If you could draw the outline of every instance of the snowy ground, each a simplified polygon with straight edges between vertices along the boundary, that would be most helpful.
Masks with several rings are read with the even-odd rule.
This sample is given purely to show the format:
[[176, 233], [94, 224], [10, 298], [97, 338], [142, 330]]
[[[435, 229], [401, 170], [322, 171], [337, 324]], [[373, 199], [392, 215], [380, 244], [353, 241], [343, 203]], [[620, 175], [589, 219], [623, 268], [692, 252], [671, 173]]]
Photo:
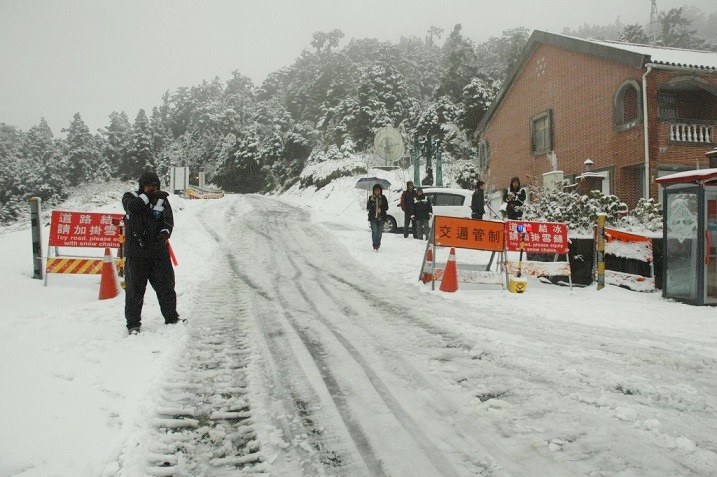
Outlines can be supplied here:
[[[30, 230], [0, 230], [0, 335], [0, 476], [275, 475], [480, 475], [711, 476], [717, 464], [717, 318], [713, 308], [693, 307], [614, 287], [572, 289], [542, 284], [530, 278], [526, 294], [514, 295], [496, 286], [462, 285], [454, 295], [432, 290], [417, 280], [425, 243], [398, 235], [385, 235], [380, 252], [373, 252], [364, 210], [365, 193], [352, 188], [357, 178], [343, 178], [318, 191], [292, 189], [280, 198], [230, 195], [221, 200], [187, 201], [174, 197], [176, 228], [172, 243], [180, 265], [176, 268], [180, 315], [190, 320], [185, 326], [165, 327], [154, 297], [147, 293], [142, 335], [126, 338], [121, 297], [98, 302], [98, 277], [51, 276], [47, 287], [32, 278]], [[101, 200], [76, 199], [77, 210], [118, 211], [120, 188]], [[459, 249], [457, 262], [487, 263], [488, 256]], [[393, 173], [371, 171], [398, 184], [406, 179]], [[445, 262], [448, 253], [442, 250], [436, 261]]]

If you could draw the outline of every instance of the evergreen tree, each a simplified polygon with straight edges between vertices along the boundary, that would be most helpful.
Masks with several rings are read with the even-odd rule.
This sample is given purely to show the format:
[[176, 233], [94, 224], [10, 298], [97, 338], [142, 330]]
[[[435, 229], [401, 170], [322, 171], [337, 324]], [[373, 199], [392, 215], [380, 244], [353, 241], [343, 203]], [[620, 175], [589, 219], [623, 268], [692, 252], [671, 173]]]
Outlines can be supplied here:
[[18, 171], [23, 191], [29, 195], [37, 196], [46, 201], [56, 196], [62, 197], [67, 187], [67, 176], [62, 169], [64, 164], [60, 153], [60, 149], [46, 120], [42, 118], [39, 124], [31, 128], [25, 135], [19, 152], [23, 165], [22, 170]]
[[6, 223], [16, 218], [26, 205], [25, 200], [25, 196], [21, 188], [21, 180], [20, 175], [22, 168], [19, 152], [23, 139], [23, 135], [21, 131], [12, 126], [0, 122], [0, 223]]
[[698, 37], [695, 30], [690, 28], [692, 22], [684, 16], [682, 8], [673, 8], [666, 12], [661, 12], [659, 16], [660, 28], [660, 41], [663, 45], [676, 48], [697, 49], [707, 49], [708, 45], [703, 39]]
[[480, 78], [475, 78], [463, 89], [463, 119], [461, 125], [463, 130], [470, 131], [474, 131], [480, 121], [496, 96], [499, 89], [495, 83], [489, 84], [484, 80]]
[[529, 30], [523, 27], [516, 28], [503, 31], [501, 37], [492, 37], [485, 42], [478, 45], [476, 49], [476, 54], [478, 58], [479, 69], [479, 76], [487, 83], [493, 83], [499, 86], [506, 80], [512, 66], [516, 64], [521, 58], [522, 51], [527, 42], [530, 35]]
[[108, 179], [109, 175], [109, 167], [102, 160], [98, 141], [92, 135], [82, 119], [79, 113], [76, 113], [68, 129], [62, 131], [67, 132], [65, 157], [67, 161], [66, 169], [68, 181], [70, 186], [74, 186], [82, 183]]
[[464, 87], [470, 83], [473, 78], [477, 76], [478, 72], [478, 60], [473, 42], [461, 34], [462, 26], [457, 24], [447, 38], [442, 50], [443, 54], [441, 64], [442, 75], [437, 93], [437, 97], [446, 96], [455, 103], [461, 102]]
[[649, 37], [645, 32], [642, 26], [638, 24], [631, 24], [625, 26], [621, 32], [618, 39], [622, 42], [642, 44], [649, 44]]
[[343, 144], [346, 138], [351, 139], [361, 149], [369, 148], [373, 143], [373, 136], [378, 129], [384, 126], [396, 126], [405, 120], [409, 107], [409, 103], [403, 78], [392, 66], [380, 63], [362, 69], [355, 103], [343, 102], [347, 107], [348, 115], [339, 117], [340, 130], [345, 130], [347, 134], [339, 145]]
[[155, 170], [156, 166], [152, 150], [152, 135], [149, 122], [144, 109], [140, 109], [136, 117], [132, 130], [131, 164], [132, 168], [130, 174], [130, 178], [138, 178], [144, 171]]
[[137, 178], [133, 175], [132, 142], [132, 127], [125, 112], [120, 113], [114, 112], [110, 114], [110, 123], [103, 133], [104, 139], [104, 154], [109, 167], [110, 176], [124, 180]]

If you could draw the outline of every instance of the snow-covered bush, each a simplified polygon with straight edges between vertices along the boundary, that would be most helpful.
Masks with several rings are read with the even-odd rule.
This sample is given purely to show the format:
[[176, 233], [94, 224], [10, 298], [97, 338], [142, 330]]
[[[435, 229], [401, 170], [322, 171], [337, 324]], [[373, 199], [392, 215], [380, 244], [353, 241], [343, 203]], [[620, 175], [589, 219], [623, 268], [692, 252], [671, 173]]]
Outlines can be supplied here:
[[[367, 171], [366, 164], [352, 155], [351, 157], [337, 160], [326, 160], [308, 165], [302, 172], [300, 178], [300, 187], [305, 188], [311, 186], [315, 186], [317, 190], [320, 189], [339, 177], [353, 176], [359, 174], [365, 174]], [[339, 149], [335, 148], [336, 152]]]
[[455, 181], [458, 186], [465, 189], [474, 189], [477, 182], [482, 177], [482, 172], [473, 161], [460, 160], [455, 162]]
[[605, 195], [600, 191], [593, 190], [587, 195], [581, 195], [573, 191], [567, 191], [560, 188], [548, 188], [538, 187], [532, 189], [532, 200], [524, 206], [524, 219], [539, 221], [560, 222], [567, 223], [570, 230], [579, 233], [590, 233], [595, 222], [598, 213], [605, 213], [607, 217], [607, 225], [618, 226], [622, 216], [627, 212], [627, 205], [620, 201], [618, 197], [613, 195]]
[[630, 211], [623, 219], [623, 227], [631, 230], [644, 229], [655, 232], [661, 230], [663, 224], [662, 209], [661, 204], [655, 201], [651, 198], [649, 199], [641, 198], [638, 202], [635, 208]]

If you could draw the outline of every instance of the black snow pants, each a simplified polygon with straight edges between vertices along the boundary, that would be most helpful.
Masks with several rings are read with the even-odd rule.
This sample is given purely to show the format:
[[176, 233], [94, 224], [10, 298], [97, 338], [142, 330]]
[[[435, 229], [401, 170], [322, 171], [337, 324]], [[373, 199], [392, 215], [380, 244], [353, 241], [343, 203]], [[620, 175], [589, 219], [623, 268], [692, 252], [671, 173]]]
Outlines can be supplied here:
[[155, 291], [165, 323], [175, 322], [179, 316], [176, 309], [175, 274], [169, 256], [159, 258], [155, 257], [127, 257], [125, 267], [126, 292], [125, 301], [125, 315], [128, 328], [141, 326], [141, 314], [148, 280]]

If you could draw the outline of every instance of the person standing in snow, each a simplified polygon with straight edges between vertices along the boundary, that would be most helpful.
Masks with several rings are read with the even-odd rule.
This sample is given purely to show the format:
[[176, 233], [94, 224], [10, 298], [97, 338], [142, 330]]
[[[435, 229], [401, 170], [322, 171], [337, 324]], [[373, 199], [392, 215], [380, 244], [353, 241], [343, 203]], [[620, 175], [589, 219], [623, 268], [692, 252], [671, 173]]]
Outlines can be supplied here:
[[408, 238], [409, 228], [410, 227], [414, 238], [417, 238], [416, 222], [412, 218], [413, 214], [413, 208], [415, 193], [414, 183], [411, 180], [406, 183], [406, 190], [401, 195], [400, 202], [400, 206], [404, 213], [404, 225], [403, 230], [404, 234], [404, 238]]
[[476, 188], [472, 196], [471, 208], [472, 210], [472, 219], [482, 219], [485, 212], [485, 199], [484, 194], [485, 182], [481, 180], [477, 180]]
[[523, 214], [522, 208], [527, 196], [525, 189], [521, 187], [520, 179], [516, 176], [511, 179], [510, 186], [506, 192], [504, 199], [506, 206], [506, 212], [508, 220], [520, 220]]
[[428, 198], [424, 194], [422, 188], [417, 188], [414, 200], [414, 218], [416, 225], [416, 238], [423, 240], [424, 236], [429, 239], [430, 229], [430, 220], [432, 216], [432, 206]]
[[368, 220], [369, 220], [372, 233], [373, 250], [377, 252], [381, 244], [382, 235], [388, 207], [388, 203], [387, 199], [382, 192], [382, 186], [377, 183], [372, 187], [372, 193], [367, 202]]
[[172, 233], [174, 223], [172, 209], [166, 192], [160, 190], [160, 180], [155, 172], [143, 172], [138, 181], [139, 185], [138, 192], [126, 192], [122, 198], [122, 204], [126, 213], [125, 242], [125, 278], [126, 282], [125, 309], [126, 325], [130, 334], [138, 333], [141, 326], [141, 314], [148, 280], [155, 291], [165, 323], [170, 324], [179, 322], [179, 316], [176, 310], [175, 276], [170, 257], [168, 240]]

